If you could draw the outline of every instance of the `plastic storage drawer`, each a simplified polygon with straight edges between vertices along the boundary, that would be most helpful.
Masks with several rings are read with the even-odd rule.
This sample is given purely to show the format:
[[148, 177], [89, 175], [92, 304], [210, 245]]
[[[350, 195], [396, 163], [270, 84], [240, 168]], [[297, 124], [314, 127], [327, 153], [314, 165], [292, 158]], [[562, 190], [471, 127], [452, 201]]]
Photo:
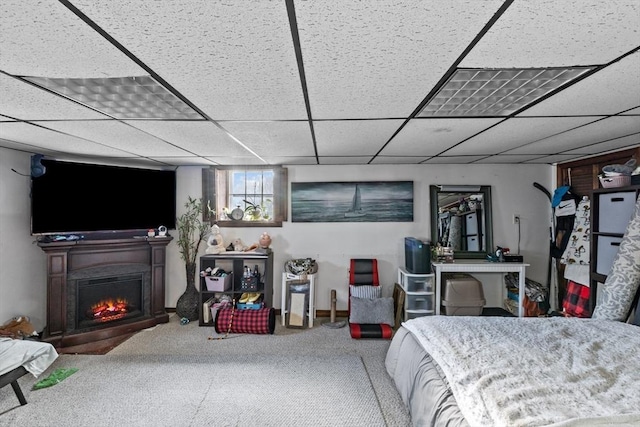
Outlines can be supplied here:
[[620, 243], [622, 239], [621, 237], [603, 236], [599, 236], [597, 240], [597, 260], [596, 271], [598, 274], [607, 275], [609, 274], [615, 257], [618, 251]]
[[407, 292], [432, 292], [433, 288], [432, 276], [427, 277], [421, 276], [406, 276], [406, 288]]
[[407, 306], [406, 308], [408, 311], [413, 310], [433, 310], [433, 295], [425, 295], [419, 294], [415, 295], [407, 294], [407, 298], [406, 302]]
[[634, 211], [635, 205], [635, 191], [629, 191], [627, 192], [621, 192], [601, 194], [599, 196], [598, 225], [598, 232], [603, 233], [613, 233], [622, 234], [624, 233]]

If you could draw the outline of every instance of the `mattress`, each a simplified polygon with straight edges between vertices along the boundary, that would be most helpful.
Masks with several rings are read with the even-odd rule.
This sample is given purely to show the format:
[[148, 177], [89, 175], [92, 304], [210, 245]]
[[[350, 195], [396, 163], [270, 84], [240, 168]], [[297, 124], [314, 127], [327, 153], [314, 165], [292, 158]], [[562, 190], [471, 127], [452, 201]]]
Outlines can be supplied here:
[[469, 425], [462, 414], [453, 395], [445, 376], [440, 368], [406, 328], [401, 327], [395, 334], [387, 353], [385, 363], [387, 371], [394, 380], [397, 389], [411, 416], [413, 425], [418, 426], [451, 427], [468, 427]]
[[637, 398], [640, 394], [640, 359], [636, 356], [640, 344], [640, 336], [636, 326], [610, 321], [598, 321], [594, 319], [472, 317], [428, 316], [404, 322], [392, 340], [385, 361], [386, 367], [410, 413], [414, 425], [419, 426], [634, 426], [640, 425], [640, 410], [637, 406]]

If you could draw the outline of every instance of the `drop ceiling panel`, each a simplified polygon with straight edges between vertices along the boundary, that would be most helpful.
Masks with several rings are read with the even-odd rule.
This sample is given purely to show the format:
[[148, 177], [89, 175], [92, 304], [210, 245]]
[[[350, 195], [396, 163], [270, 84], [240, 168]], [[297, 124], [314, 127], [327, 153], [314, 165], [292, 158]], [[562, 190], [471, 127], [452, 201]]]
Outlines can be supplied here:
[[369, 156], [355, 156], [333, 157], [328, 156], [324, 157], [319, 157], [319, 165], [365, 165], [370, 161], [371, 157]]
[[419, 164], [422, 160], [426, 159], [421, 157], [403, 156], [380, 156], [380, 155], [376, 157], [370, 162], [373, 164]]
[[503, 1], [484, 1], [481, 8], [473, 7], [473, 1], [423, 1], [414, 0], [399, 2], [355, 2], [337, 1], [295, 2], [296, 12], [313, 119], [365, 118], [394, 118], [410, 114], [471, 41]]
[[191, 156], [189, 157], [174, 157], [166, 156], [160, 157], [152, 156], [150, 158], [157, 162], [164, 163], [172, 165], [181, 166], [212, 166], [214, 163], [211, 161], [204, 158]]
[[559, 163], [576, 160], [576, 157], [574, 156], [563, 154], [555, 154], [557, 155], [546, 156], [540, 157], [523, 163], [530, 164], [552, 164]]
[[58, 96], [6, 75], [0, 73], [0, 91], [2, 98], [0, 105], [0, 113], [22, 120], [36, 120], [40, 119], [59, 120], [92, 119], [106, 119], [106, 116]]
[[220, 2], [216, 1], [166, 2], [159, 3], [122, 0], [103, 2], [84, 0], [73, 2], [85, 13], [170, 84], [215, 120], [253, 120], [306, 119], [306, 114], [301, 85], [284, 2]]
[[1, 5], [0, 22], [0, 41], [2, 48], [0, 59], [0, 70], [16, 75], [56, 77], [100, 77], [137, 75], [146, 74], [143, 70], [97, 33], [78, 18], [58, 1], [50, 0], [37, 1], [3, 0]]
[[179, 147], [182, 147], [185, 151], [177, 155], [182, 155], [189, 154], [203, 156], [214, 156], [223, 153], [227, 156], [245, 156], [249, 154], [246, 150], [238, 144], [222, 130], [211, 122], [152, 121], [127, 121], [127, 123], [152, 135], [160, 139], [171, 142]]
[[640, 145], [640, 133], [631, 135], [625, 137], [617, 138], [583, 147], [578, 148], [574, 150], [568, 150], [565, 154], [575, 154], [590, 155], [594, 153], [600, 153], [627, 148], [631, 148]]
[[299, 122], [224, 122], [220, 124], [235, 137], [261, 157], [269, 155], [276, 156], [298, 155], [305, 156], [315, 156], [309, 123], [302, 121]]
[[434, 156], [448, 149], [452, 146], [502, 120], [501, 118], [489, 118], [485, 119], [467, 118], [465, 119], [414, 119], [409, 122], [380, 154], [387, 156], [408, 156], [412, 155], [420, 157]]
[[83, 121], [72, 121], [60, 122], [56, 121], [41, 123], [41, 125], [62, 132], [129, 152], [140, 156], [144, 156], [150, 153], [157, 155], [178, 156], [188, 154], [185, 150], [170, 144], [129, 125], [113, 120], [111, 121], [95, 121], [91, 122]]
[[491, 155], [500, 153], [567, 130], [594, 121], [594, 117], [566, 117], [562, 118], [545, 118], [509, 119], [478, 135], [454, 147], [444, 154], [448, 155]]
[[603, 64], [608, 62], [638, 46], [638, 22], [640, 14], [640, 3], [636, 1], [622, 0], [609, 0], [605, 2], [598, 0], [540, 0], [535, 2], [529, 1], [515, 1], [478, 44], [462, 62], [461, 67], [522, 67], [588, 65]]
[[36, 153], [41, 148], [63, 153], [79, 154], [89, 156], [124, 157], [136, 157], [127, 150], [121, 150], [90, 141], [81, 138], [32, 125], [19, 122], [14, 123], [0, 123], [0, 138], [32, 146]]
[[[490, 156], [479, 160], [473, 163], [480, 164], [509, 164], [520, 163], [537, 160], [542, 156], [538, 155], [507, 155], [503, 154], [501, 155]], [[542, 163], [547, 163], [546, 161]]]
[[317, 161], [315, 156], [311, 157], [285, 156], [263, 156], [264, 160], [270, 165], [285, 165], [289, 164], [302, 165], [317, 165]]
[[359, 155], [366, 154], [371, 156], [375, 155], [401, 125], [403, 120], [365, 120], [363, 121], [315, 121], [314, 128], [318, 149], [319, 156]]
[[577, 115], [600, 114], [616, 114], [640, 105], [640, 51], [597, 72], [587, 79], [583, 80], [564, 90], [561, 96], [553, 96], [524, 111], [520, 116], [545, 115]]
[[[640, 107], [637, 107], [623, 113], [620, 115], [636, 115], [640, 116]], [[640, 100], [637, 101], [640, 102]]]
[[507, 154], [552, 154], [566, 151], [586, 146], [624, 136], [640, 132], [640, 120], [636, 117], [622, 116], [618, 116], [598, 121], [597, 123], [590, 124], [571, 131], [550, 137], [507, 152]]
[[213, 156], [206, 158], [215, 164], [225, 166], [244, 165], [264, 165], [265, 163], [256, 157], [252, 156]]
[[479, 160], [484, 158], [486, 156], [440, 156], [438, 157], [433, 157], [423, 162], [423, 164], [468, 164], [473, 163]]

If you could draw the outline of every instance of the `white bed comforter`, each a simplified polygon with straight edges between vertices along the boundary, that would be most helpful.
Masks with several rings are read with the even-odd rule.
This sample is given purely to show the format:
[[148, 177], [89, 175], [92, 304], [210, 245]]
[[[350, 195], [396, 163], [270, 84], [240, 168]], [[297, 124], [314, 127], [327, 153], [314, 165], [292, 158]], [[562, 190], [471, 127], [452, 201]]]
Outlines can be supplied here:
[[1, 337], [0, 340], [0, 376], [18, 367], [23, 366], [28, 371], [36, 377], [46, 370], [59, 355], [51, 344], [42, 342], [23, 340], [19, 340]]
[[462, 413], [471, 426], [543, 426], [640, 425], [640, 327], [622, 323], [591, 319], [429, 316], [415, 319], [403, 323], [443, 370]]

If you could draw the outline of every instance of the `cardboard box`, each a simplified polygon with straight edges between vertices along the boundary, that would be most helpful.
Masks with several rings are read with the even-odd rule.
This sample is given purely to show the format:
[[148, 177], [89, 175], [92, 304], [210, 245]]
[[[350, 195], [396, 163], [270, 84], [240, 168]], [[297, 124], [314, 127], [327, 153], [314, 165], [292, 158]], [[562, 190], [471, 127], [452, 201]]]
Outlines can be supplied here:
[[223, 277], [213, 276], [204, 276], [207, 289], [209, 291], [223, 292], [231, 290], [231, 273]]

